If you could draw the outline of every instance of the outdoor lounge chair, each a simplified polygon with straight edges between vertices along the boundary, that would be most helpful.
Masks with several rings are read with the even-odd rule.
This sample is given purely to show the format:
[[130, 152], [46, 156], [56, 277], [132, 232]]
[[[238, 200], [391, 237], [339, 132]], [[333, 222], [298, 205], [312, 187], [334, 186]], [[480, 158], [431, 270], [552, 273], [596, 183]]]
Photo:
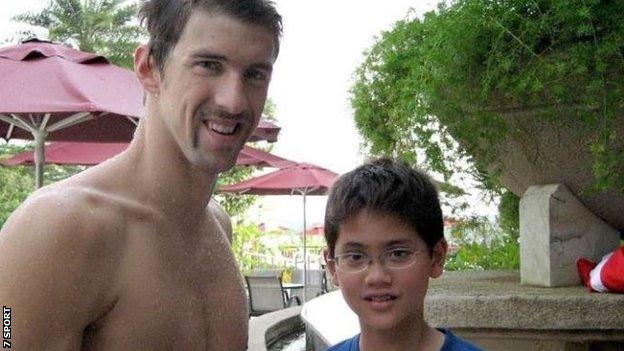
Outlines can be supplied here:
[[301, 299], [297, 296], [289, 297], [286, 290], [282, 287], [282, 271], [269, 270], [267, 271], [257, 271], [245, 276], [249, 298], [250, 316], [258, 316], [267, 313], [290, 307], [295, 303], [301, 306]]
[[[328, 292], [326, 276], [324, 269], [312, 269], [306, 271], [306, 278], [305, 295], [307, 301]], [[293, 273], [293, 280], [299, 283], [303, 283], [303, 271], [297, 268]], [[302, 295], [302, 291], [298, 291], [294, 294], [300, 296]]]

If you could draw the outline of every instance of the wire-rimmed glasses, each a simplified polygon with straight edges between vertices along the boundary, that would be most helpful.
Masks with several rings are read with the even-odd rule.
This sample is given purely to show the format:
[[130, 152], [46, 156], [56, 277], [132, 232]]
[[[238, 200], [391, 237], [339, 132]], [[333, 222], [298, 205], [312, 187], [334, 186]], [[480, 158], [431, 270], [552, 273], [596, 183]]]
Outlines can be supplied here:
[[428, 251], [426, 250], [412, 250], [408, 248], [397, 248], [382, 252], [381, 254], [376, 257], [372, 257], [360, 252], [353, 252], [337, 255], [333, 258], [326, 261], [330, 262], [334, 262], [337, 268], [341, 271], [348, 273], [357, 273], [365, 271], [372, 263], [373, 260], [377, 259], [382, 266], [390, 269], [397, 270], [406, 268], [414, 264], [419, 255]]

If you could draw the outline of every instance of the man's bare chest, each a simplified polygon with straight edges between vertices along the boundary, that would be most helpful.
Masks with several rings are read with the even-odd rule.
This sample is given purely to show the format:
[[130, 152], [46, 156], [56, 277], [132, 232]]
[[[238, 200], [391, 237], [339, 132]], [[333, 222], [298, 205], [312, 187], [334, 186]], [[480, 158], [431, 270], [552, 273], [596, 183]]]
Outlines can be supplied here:
[[93, 345], [103, 344], [111, 346], [101, 349], [178, 349], [201, 350], [243, 350], [246, 344], [248, 319], [246, 298], [236, 264], [227, 242], [219, 240], [199, 242], [194, 245], [184, 245], [177, 243], [150, 242], [139, 239], [128, 246], [132, 248], [126, 253], [117, 282], [118, 298], [110, 312], [92, 326]]

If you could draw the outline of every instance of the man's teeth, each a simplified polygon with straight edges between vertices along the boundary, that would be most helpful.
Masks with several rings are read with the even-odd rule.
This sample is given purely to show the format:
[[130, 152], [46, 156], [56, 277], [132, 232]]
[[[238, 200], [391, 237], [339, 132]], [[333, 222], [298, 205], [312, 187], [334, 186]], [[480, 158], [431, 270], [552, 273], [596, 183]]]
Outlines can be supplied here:
[[236, 128], [236, 125], [226, 125], [218, 124], [214, 122], [208, 122], [208, 127], [214, 131], [221, 134], [229, 135], [233, 134]]
[[375, 296], [368, 298], [372, 301], [387, 301], [393, 299], [393, 297], [389, 295], [384, 295], [380, 296]]

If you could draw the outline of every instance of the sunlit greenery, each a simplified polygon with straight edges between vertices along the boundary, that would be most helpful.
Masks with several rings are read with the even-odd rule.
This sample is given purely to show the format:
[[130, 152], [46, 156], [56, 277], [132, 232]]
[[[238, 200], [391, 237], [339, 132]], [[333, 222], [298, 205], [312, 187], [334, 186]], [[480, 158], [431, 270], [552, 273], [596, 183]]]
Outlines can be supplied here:
[[[33, 167], [27, 166], [16, 166], [12, 167], [0, 166], [0, 229], [9, 216], [35, 189], [35, 180]], [[45, 185], [64, 179], [81, 171], [85, 167], [75, 166], [66, 166], [46, 165], [44, 168], [44, 177], [43, 181]], [[0, 160], [24, 151], [32, 150], [34, 146], [32, 143], [20, 145], [5, 143], [0, 142]]]
[[262, 233], [256, 224], [248, 222], [240, 223], [234, 226], [235, 236], [234, 234], [232, 245], [232, 250], [239, 265], [239, 269], [243, 272], [248, 272], [256, 268], [266, 268], [270, 267], [270, 264], [266, 263], [249, 254], [264, 254], [268, 251], [268, 247], [265, 246], [260, 239]]
[[519, 246], [518, 237], [513, 233], [506, 232], [486, 219], [480, 218], [472, 218], [472, 219], [462, 222], [453, 228], [449, 239], [452, 249], [449, 253], [445, 266], [445, 270], [488, 270], [519, 269], [520, 260], [519, 255]]
[[597, 191], [612, 188], [624, 191], [624, 152], [621, 148], [622, 137], [613, 126], [624, 105], [624, 1], [572, 0], [529, 1], [523, 0], [458, 0], [443, 3], [437, 10], [419, 18], [412, 16], [395, 24], [393, 29], [380, 35], [377, 42], [366, 54], [364, 62], [356, 71], [351, 100], [355, 113], [356, 124], [363, 137], [366, 148], [371, 154], [390, 154], [421, 163], [449, 178], [462, 163], [456, 161], [466, 156], [475, 166], [473, 171], [487, 188], [499, 191], [498, 172], [488, 167], [496, 155], [498, 143], [527, 121], [522, 120], [511, 126], [497, 110], [539, 107], [540, 113], [531, 118], [542, 119], [551, 118], [561, 122], [573, 119], [582, 121], [588, 132], [587, 149], [594, 157], [592, 167]]

